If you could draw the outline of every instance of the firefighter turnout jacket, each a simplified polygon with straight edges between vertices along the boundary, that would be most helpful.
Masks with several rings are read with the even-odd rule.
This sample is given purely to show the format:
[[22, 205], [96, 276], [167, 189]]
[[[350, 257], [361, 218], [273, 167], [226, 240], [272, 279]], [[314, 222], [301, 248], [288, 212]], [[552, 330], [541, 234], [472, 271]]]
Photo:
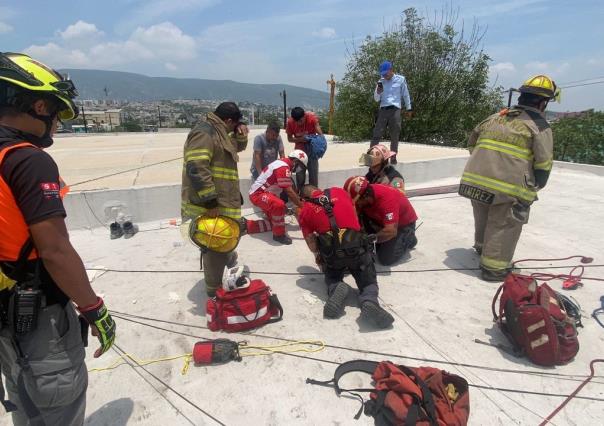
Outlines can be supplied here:
[[391, 186], [397, 189], [403, 193], [405, 188], [405, 184], [403, 176], [399, 173], [393, 165], [388, 164], [375, 174], [370, 171], [365, 175], [370, 184], [382, 184]]
[[182, 177], [182, 194], [181, 213], [183, 220], [192, 219], [204, 214], [207, 210], [218, 207], [220, 215], [236, 219], [241, 218], [241, 208], [242, 200], [239, 187], [237, 143], [234, 137], [228, 134], [228, 130], [225, 124], [219, 117], [212, 113], [208, 113], [207, 118], [192, 129], [187, 138], [184, 148], [184, 157]]
[[461, 179], [459, 195], [487, 204], [496, 204], [519, 201], [524, 204], [529, 205], [537, 199], [537, 191], [545, 186], [553, 163], [553, 139], [551, 129], [542, 112], [534, 108], [523, 106], [517, 106], [511, 109], [505, 109], [491, 116], [478, 125], [471, 134], [468, 144], [471, 154]]

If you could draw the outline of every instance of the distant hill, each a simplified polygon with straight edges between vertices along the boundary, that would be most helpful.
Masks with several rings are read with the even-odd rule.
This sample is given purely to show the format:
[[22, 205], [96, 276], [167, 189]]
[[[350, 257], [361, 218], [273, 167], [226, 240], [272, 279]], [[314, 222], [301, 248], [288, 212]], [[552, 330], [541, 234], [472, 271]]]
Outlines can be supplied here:
[[139, 101], [189, 99], [221, 100], [244, 101], [273, 105], [282, 105], [282, 100], [279, 94], [281, 90], [286, 90], [288, 107], [299, 105], [309, 107], [326, 107], [328, 103], [328, 93], [317, 90], [281, 84], [260, 84], [242, 83], [229, 80], [217, 80], [186, 78], [152, 77], [133, 73], [98, 70], [64, 69], [61, 73], [67, 73], [76, 85], [80, 95], [80, 99], [105, 99], [104, 87], [108, 87], [108, 99]]

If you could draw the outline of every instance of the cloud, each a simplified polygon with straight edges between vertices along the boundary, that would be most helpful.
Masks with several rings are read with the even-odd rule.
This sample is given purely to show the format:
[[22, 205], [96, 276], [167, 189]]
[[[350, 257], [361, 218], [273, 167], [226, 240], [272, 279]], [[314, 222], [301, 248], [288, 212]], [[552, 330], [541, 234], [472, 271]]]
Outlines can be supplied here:
[[562, 75], [566, 73], [570, 67], [570, 63], [566, 62], [555, 64], [547, 62], [533, 61], [528, 63], [524, 66], [526, 70], [530, 73], [538, 73], [551, 74]]
[[514, 64], [510, 62], [501, 62], [494, 65], [490, 66], [490, 70], [492, 73], [501, 74], [515, 73], [516, 72], [516, 68]]
[[312, 32], [312, 35], [316, 37], [327, 39], [335, 38], [336, 36], [336, 32], [334, 28], [328, 27], [324, 27], [320, 29], [320, 30]]
[[170, 62], [168, 62], [164, 64], [165, 68], [170, 71], [174, 71], [178, 70], [178, 67], [174, 64]]
[[137, 26], [151, 23], [159, 19], [165, 19], [183, 12], [194, 11], [198, 13], [203, 10], [211, 7], [221, 2], [221, 0], [135, 0], [134, 3], [138, 5], [135, 9], [128, 14], [128, 18], [118, 23], [117, 27], [122, 31], [130, 29]]
[[[56, 42], [50, 42], [44, 45], [33, 45], [27, 48], [25, 52], [42, 61], [59, 68], [69, 67], [88, 68], [109, 68], [129, 64], [135, 65], [160, 63], [168, 63], [192, 59], [196, 57], [197, 51], [197, 45], [194, 38], [185, 34], [176, 26], [168, 21], [145, 28], [140, 26], [125, 40], [98, 43], [85, 47], [76, 47], [71, 43], [63, 39], [63, 35], [71, 28], [68, 36], [75, 34], [78, 29], [87, 28], [86, 34], [91, 34], [90, 27], [75, 24], [59, 34], [62, 38]], [[101, 32], [95, 27], [97, 34]]]
[[14, 28], [10, 25], [0, 21], [0, 34], [11, 32], [13, 29]]
[[59, 36], [64, 40], [71, 40], [83, 38], [95, 37], [102, 36], [104, 33], [98, 30], [95, 24], [88, 23], [79, 19], [75, 24], [70, 25], [63, 31], [59, 31]]

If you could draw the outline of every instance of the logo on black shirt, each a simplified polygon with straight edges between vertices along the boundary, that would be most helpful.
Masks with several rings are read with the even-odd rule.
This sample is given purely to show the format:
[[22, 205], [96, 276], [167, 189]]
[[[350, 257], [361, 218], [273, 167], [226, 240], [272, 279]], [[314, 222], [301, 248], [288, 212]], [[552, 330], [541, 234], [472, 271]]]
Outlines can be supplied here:
[[40, 185], [43, 195], [45, 199], [58, 199], [60, 196], [60, 187], [59, 183], [53, 182], [48, 182], [44, 183], [41, 183]]

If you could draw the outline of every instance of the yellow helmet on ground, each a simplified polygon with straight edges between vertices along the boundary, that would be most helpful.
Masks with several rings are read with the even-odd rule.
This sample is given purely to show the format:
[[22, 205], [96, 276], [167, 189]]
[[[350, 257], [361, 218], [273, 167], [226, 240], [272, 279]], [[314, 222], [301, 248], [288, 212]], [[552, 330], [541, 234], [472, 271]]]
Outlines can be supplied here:
[[226, 216], [209, 217], [205, 216], [200, 216], [191, 221], [189, 229], [189, 236], [192, 242], [200, 248], [209, 250], [220, 253], [228, 253], [232, 251], [237, 247], [240, 237], [240, 227], [238, 222]]
[[15, 94], [29, 92], [33, 95], [38, 94], [42, 97], [54, 98], [57, 102], [57, 115], [62, 120], [70, 120], [78, 117], [79, 111], [73, 100], [78, 94], [72, 81], [64, 77], [56, 71], [24, 54], [4, 52], [0, 52], [0, 83], [8, 83], [4, 87], [0, 84], [0, 105], [13, 105]]
[[518, 90], [522, 93], [529, 93], [547, 98], [549, 100], [555, 100], [559, 101], [560, 94], [560, 90], [552, 79], [545, 75], [537, 75], [530, 78], [524, 82], [522, 86]]

